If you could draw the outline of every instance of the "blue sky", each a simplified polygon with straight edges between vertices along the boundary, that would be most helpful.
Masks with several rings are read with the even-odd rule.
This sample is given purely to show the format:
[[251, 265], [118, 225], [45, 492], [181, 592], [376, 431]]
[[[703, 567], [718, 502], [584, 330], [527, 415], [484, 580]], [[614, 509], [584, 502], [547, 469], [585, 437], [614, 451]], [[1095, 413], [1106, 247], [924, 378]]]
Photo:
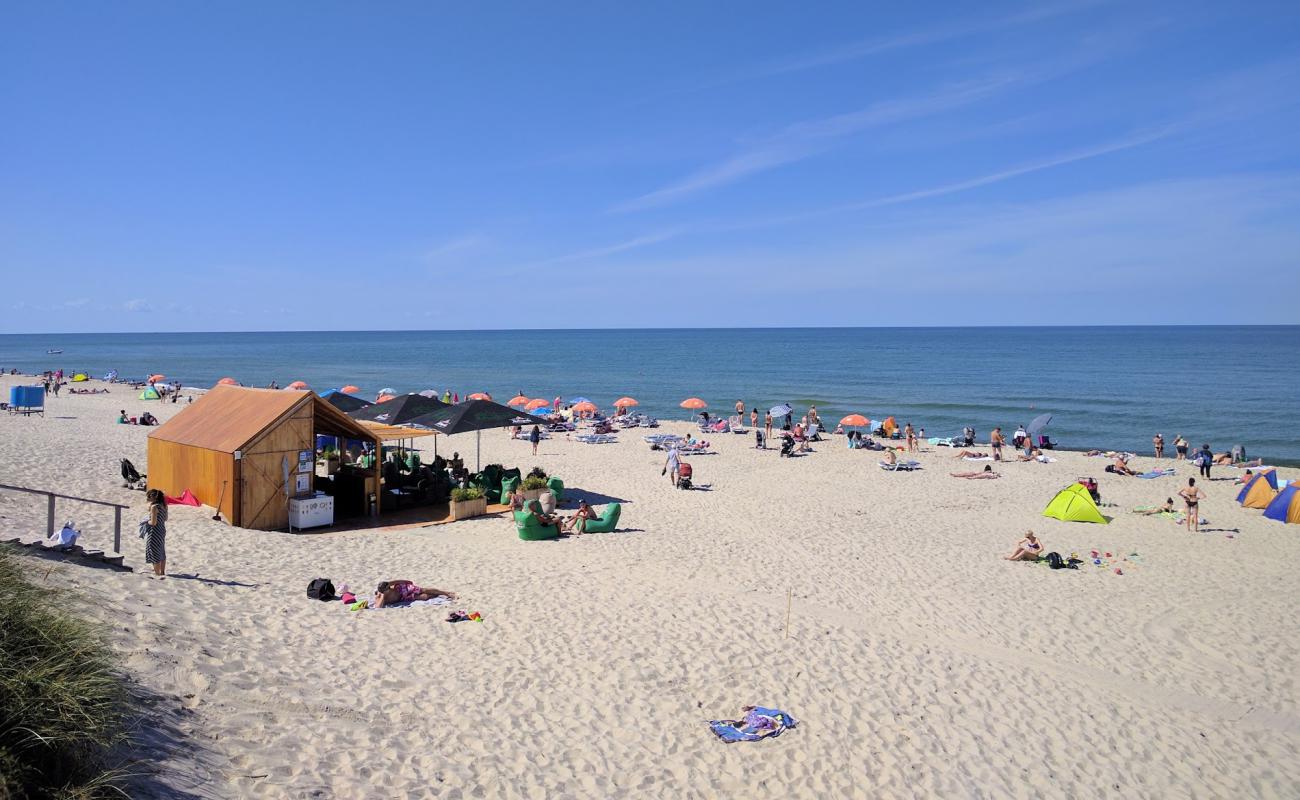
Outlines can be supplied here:
[[774, 3], [8, 3], [0, 33], [0, 332], [72, 331], [943, 324], [1300, 323], [1300, 4], [1062, 2], [1016, 4]]

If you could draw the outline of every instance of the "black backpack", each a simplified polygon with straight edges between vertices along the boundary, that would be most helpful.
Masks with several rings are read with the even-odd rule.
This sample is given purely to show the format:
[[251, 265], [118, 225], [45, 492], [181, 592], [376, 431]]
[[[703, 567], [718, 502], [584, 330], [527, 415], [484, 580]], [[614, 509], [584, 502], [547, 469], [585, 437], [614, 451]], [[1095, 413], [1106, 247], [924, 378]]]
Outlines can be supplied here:
[[1046, 555], [1045, 559], [1049, 567], [1054, 570], [1065, 568], [1066, 565], [1060, 554], [1056, 552], [1051, 552]]
[[312, 580], [309, 584], [307, 590], [307, 598], [325, 601], [332, 601], [336, 598], [334, 586], [330, 580], [325, 578], [318, 578]]

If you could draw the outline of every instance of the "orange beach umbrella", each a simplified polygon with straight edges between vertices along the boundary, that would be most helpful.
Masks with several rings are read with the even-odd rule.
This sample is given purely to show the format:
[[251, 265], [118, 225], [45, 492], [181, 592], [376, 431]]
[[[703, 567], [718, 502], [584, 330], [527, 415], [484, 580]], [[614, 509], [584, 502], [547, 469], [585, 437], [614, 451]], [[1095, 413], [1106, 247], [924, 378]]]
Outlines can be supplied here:
[[396, 395], [388, 394], [379, 394], [376, 399], [376, 404], [385, 402], [394, 399]]
[[614, 407], [619, 408], [626, 408], [639, 405], [638, 401], [633, 398], [625, 396], [620, 398], [613, 403]]
[[222, 377], [217, 383], [217, 385], [223, 385], [238, 386], [239, 384], [237, 380], [232, 377]]
[[865, 417], [859, 414], [851, 414], [842, 418], [839, 424], [844, 426], [853, 427], [860, 427], [869, 426], [871, 421]]
[[539, 408], [550, 406], [550, 402], [541, 398], [538, 398], [527, 401], [525, 408], [530, 411], [533, 411]]
[[574, 405], [571, 410], [577, 413], [583, 413], [594, 412], [598, 410], [596, 405], [588, 400], [583, 402], [580, 402]]
[[155, 383], [164, 380], [166, 376], [162, 374], [155, 374], [150, 376], [147, 380], [148, 383]]
[[361, 391], [360, 387], [350, 384], [342, 387], [339, 391], [345, 394], [356, 394]]
[[507, 404], [508, 406], [527, 405], [531, 399], [521, 394], [510, 399]]
[[707, 403], [701, 399], [696, 397], [691, 397], [681, 402], [680, 407], [687, 409], [703, 409], [707, 407]]
[[491, 399], [489, 394], [481, 392], [477, 392], [469, 395], [466, 399], [475, 400], [489, 400]]
[[290, 390], [306, 390], [310, 389], [309, 385], [303, 381], [299, 380], [291, 383], [286, 386], [285, 389]]

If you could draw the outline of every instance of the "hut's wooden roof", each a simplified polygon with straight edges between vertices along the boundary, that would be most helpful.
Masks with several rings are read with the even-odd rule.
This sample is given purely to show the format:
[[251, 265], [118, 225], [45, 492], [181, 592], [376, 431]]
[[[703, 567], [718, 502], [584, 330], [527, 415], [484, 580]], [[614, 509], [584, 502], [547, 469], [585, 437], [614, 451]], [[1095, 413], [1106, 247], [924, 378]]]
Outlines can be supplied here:
[[375, 435], [309, 391], [262, 389], [223, 385], [218, 385], [149, 434], [149, 438], [220, 452], [231, 453], [244, 448], [273, 426], [278, 420], [306, 404], [313, 404], [318, 432], [363, 440], [376, 441]]

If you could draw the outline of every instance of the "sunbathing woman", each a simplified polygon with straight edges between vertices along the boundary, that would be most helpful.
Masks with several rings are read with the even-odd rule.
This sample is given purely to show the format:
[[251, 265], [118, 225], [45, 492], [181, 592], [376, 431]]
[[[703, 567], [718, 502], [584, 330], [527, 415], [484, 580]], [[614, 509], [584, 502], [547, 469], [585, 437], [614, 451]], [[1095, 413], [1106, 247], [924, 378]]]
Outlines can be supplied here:
[[991, 465], [986, 465], [983, 471], [975, 472], [949, 473], [953, 477], [969, 479], [996, 479], [1001, 477], [1000, 473], [993, 471]]
[[1174, 513], [1174, 502], [1171, 498], [1167, 498], [1163, 506], [1147, 509], [1135, 509], [1134, 513], [1142, 514], [1147, 516], [1166, 513]]
[[1016, 549], [1010, 554], [1003, 557], [1007, 560], [1020, 561], [1037, 561], [1041, 556], [1043, 547], [1032, 530], [1026, 532], [1025, 537], [1018, 543]]
[[383, 581], [378, 585], [375, 595], [373, 608], [382, 608], [386, 605], [427, 600], [437, 597], [456, 598], [454, 593], [432, 588], [423, 588], [408, 580]]
[[985, 458], [989, 457], [987, 453], [985, 453], [967, 450], [962, 450], [955, 455], [954, 458]]

